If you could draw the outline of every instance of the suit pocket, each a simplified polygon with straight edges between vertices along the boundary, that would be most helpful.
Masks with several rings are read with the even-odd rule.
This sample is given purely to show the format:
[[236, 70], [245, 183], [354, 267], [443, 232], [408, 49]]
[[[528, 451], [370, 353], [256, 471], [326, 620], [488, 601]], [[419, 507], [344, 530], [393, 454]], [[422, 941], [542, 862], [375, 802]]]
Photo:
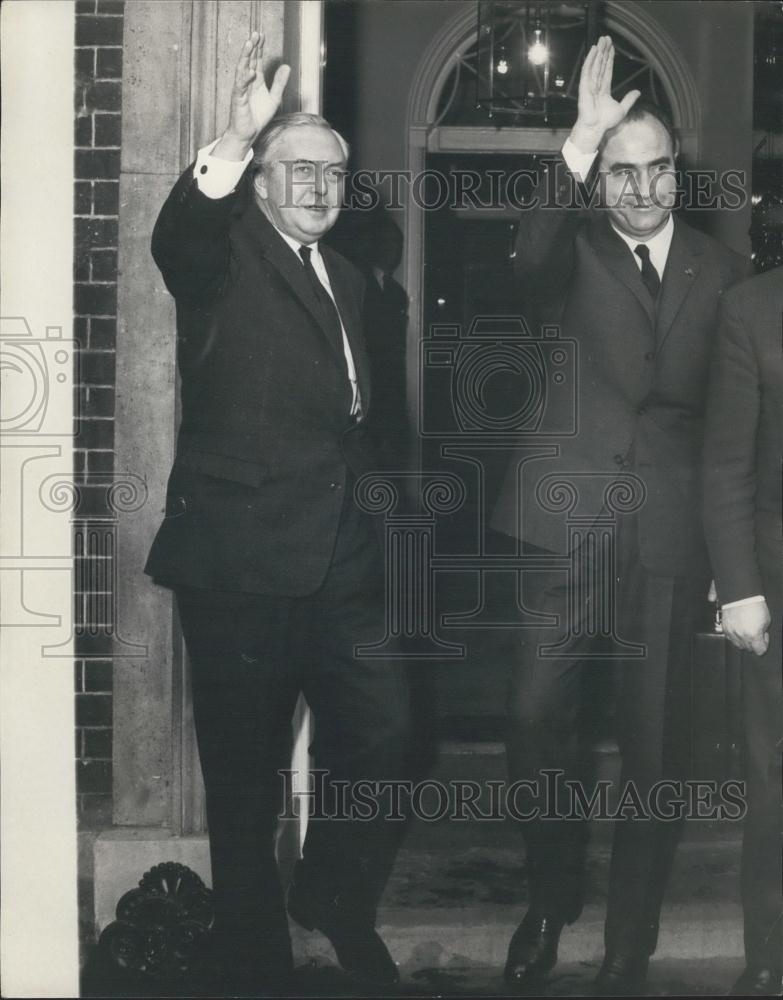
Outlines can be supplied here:
[[176, 456], [174, 465], [215, 478], [235, 482], [249, 486], [256, 487], [260, 486], [267, 473], [267, 469], [263, 462], [247, 461], [229, 456], [183, 448]]

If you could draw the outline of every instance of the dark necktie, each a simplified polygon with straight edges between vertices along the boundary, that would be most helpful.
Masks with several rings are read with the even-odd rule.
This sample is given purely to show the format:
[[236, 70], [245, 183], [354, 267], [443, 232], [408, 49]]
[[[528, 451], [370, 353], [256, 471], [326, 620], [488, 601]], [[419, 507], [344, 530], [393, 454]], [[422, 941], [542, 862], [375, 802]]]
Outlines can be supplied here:
[[344, 354], [342, 328], [338, 311], [334, 302], [315, 272], [311, 260], [312, 249], [307, 246], [301, 246], [298, 251], [304, 266], [304, 271], [321, 308], [325, 327], [330, 340], [340, 356], [344, 361]]
[[634, 252], [638, 256], [642, 263], [641, 270], [641, 277], [650, 294], [655, 305], [657, 298], [660, 287], [660, 279], [657, 271], [650, 259], [649, 247], [643, 243], [636, 246]]

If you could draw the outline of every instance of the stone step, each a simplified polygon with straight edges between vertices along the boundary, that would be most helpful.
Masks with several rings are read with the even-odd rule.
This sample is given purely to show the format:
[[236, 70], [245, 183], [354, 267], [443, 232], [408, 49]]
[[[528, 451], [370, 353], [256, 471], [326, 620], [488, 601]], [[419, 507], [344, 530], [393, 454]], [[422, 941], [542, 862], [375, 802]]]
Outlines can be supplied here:
[[[587, 962], [562, 960], [546, 978], [527, 990], [514, 989], [502, 980], [501, 966], [456, 961], [447, 966], [423, 968], [411, 971], [402, 969], [401, 983], [393, 991], [393, 996], [430, 997], [503, 997], [518, 996], [551, 997], [581, 997], [593, 995], [592, 984], [599, 967], [599, 961]], [[716, 997], [725, 995], [745, 964], [735, 958], [681, 959], [660, 958], [656, 957], [651, 964], [645, 992], [645, 996], [692, 997]], [[372, 988], [357, 982], [330, 963], [316, 961], [297, 967], [296, 997], [347, 997], [390, 996], [392, 991]]]
[[[412, 972], [424, 968], [503, 963], [509, 939], [526, 909], [522, 848], [476, 843], [476, 837], [463, 849], [452, 835], [451, 850], [412, 848], [401, 849], [379, 913], [380, 930], [402, 968]], [[677, 855], [662, 914], [657, 957], [675, 959], [720, 957], [737, 959], [743, 954], [739, 875], [739, 841], [734, 830], [717, 827], [688, 831]], [[573, 962], [592, 962], [601, 958], [610, 848], [609, 840], [592, 843], [588, 860], [586, 905], [580, 919], [563, 931], [562, 954]], [[302, 960], [328, 960], [331, 949], [323, 937], [293, 928], [296, 955]], [[429, 831], [434, 844], [438, 839]]]
[[[429, 969], [442, 969], [456, 966], [498, 968], [505, 962], [508, 943], [524, 911], [512, 912], [456, 906], [452, 908], [417, 908], [413, 909], [383, 908], [379, 916], [379, 930], [390, 951], [406, 975]], [[731, 958], [740, 959], [743, 953], [742, 944], [741, 911], [738, 903], [722, 902], [718, 904], [679, 903], [666, 906], [663, 913], [656, 959]], [[578, 921], [563, 930], [560, 955], [569, 962], [598, 963], [603, 955], [604, 906], [589, 904]], [[297, 962], [336, 963], [329, 941], [316, 932], [310, 933], [292, 925], [292, 939]]]
[[[526, 909], [524, 853], [519, 823], [507, 818], [500, 821], [456, 821], [445, 818], [434, 822], [412, 821], [394, 867], [379, 915], [379, 929], [401, 968], [405, 982], [454, 987], [463, 978], [467, 995], [489, 994], [505, 959], [508, 942]], [[742, 939], [739, 876], [741, 829], [739, 822], [689, 822], [677, 855], [664, 906], [656, 962], [684, 963], [712, 959], [730, 963], [732, 977], [742, 955]], [[603, 954], [603, 932], [613, 823], [594, 820], [588, 857], [586, 904], [581, 918], [562, 933], [561, 956], [577, 993], [559, 992], [550, 995], [577, 995], [587, 968], [593, 976]], [[443, 742], [427, 780], [440, 782], [506, 780], [504, 747], [500, 742], [468, 743]], [[317, 933], [307, 933], [294, 926], [292, 931], [296, 960], [320, 968], [335, 961], [328, 942]], [[598, 776], [611, 780], [619, 778], [619, 755], [615, 744], [605, 743], [594, 747]]]

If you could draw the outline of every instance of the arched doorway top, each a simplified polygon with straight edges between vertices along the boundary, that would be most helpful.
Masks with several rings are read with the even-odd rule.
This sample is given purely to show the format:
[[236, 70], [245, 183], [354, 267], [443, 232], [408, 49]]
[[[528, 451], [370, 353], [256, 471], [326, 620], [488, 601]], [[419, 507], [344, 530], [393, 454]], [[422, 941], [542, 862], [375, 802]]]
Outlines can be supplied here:
[[[604, 23], [609, 32], [615, 33], [633, 44], [655, 70], [665, 89], [672, 111], [675, 125], [684, 136], [691, 155], [697, 155], [700, 117], [700, 105], [695, 80], [676, 43], [652, 15], [639, 6], [612, 0], [606, 0]], [[472, 5], [460, 9], [443, 27], [431, 41], [421, 59], [410, 90], [408, 106], [408, 128], [426, 127], [435, 122], [437, 107], [441, 92], [457, 60], [477, 41], [476, 7]]]

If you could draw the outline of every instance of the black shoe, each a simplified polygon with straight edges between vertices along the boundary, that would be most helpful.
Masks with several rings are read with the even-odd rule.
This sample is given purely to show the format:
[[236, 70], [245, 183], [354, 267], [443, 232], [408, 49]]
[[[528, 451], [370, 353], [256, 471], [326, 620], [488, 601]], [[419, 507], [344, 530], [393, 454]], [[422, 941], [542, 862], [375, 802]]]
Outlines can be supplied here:
[[510, 941], [507, 960], [504, 972], [504, 979], [511, 983], [521, 983], [542, 976], [553, 968], [557, 961], [557, 954], [560, 935], [565, 921], [535, 912], [531, 909], [526, 914]]
[[340, 964], [344, 969], [372, 982], [391, 984], [399, 982], [399, 971], [383, 941], [374, 928], [371, 919], [362, 913], [360, 907], [350, 905], [350, 901], [337, 897], [329, 904], [307, 894], [297, 883], [292, 883], [289, 889], [287, 903], [288, 913], [298, 924], [307, 930], [317, 929], [330, 941]]
[[594, 984], [594, 996], [629, 996], [642, 995], [646, 983], [649, 961], [648, 955], [616, 953], [611, 953], [606, 955]]
[[783, 996], [783, 979], [779, 971], [767, 968], [746, 968], [732, 988], [729, 995], [746, 997], [761, 996]]

